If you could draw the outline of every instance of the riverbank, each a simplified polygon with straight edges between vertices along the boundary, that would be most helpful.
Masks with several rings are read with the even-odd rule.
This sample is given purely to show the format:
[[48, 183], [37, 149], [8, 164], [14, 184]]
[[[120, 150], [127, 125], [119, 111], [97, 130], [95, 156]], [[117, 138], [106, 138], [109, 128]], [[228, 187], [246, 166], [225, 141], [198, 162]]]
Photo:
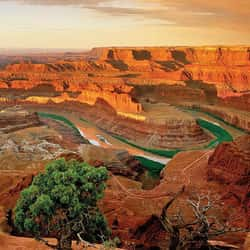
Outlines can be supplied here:
[[[185, 151], [180, 149], [172, 150], [168, 150], [154, 149], [146, 148], [129, 141], [124, 138], [120, 136], [114, 135], [113, 134], [110, 136], [126, 144], [142, 151], [143, 151], [143, 154], [134, 154], [137, 158], [151, 173], [155, 174], [159, 174], [160, 172], [165, 166], [170, 159], [159, 159], [155, 156], [154, 157], [150, 156], [145, 156], [145, 152], [151, 153], [155, 155], [170, 158], [171, 158], [177, 154], [178, 152]], [[197, 119], [198, 124], [204, 129], [208, 131], [213, 134], [216, 138], [207, 145], [202, 148], [195, 148], [192, 150], [211, 149], [216, 146], [220, 143], [226, 141], [232, 141], [233, 138], [226, 130], [215, 124], [206, 120], [201, 119]], [[88, 133], [82, 131], [82, 129], [69, 120], [63, 116], [57, 114], [53, 114], [49, 113], [39, 112], [41, 116], [61, 121], [76, 130], [80, 135], [85, 137], [90, 143], [96, 146], [102, 146], [101, 143], [111, 147], [113, 146], [103, 135], [95, 134], [97, 140], [94, 140], [88, 137]], [[96, 126], [84, 118], [80, 118], [80, 121], [87, 123], [92, 126]]]

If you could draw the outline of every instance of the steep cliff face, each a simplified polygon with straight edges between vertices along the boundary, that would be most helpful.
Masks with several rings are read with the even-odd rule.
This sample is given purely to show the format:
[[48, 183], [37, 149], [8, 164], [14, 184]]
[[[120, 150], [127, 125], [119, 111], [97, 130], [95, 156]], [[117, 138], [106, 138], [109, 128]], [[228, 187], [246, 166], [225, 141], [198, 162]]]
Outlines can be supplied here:
[[227, 184], [229, 183], [237, 185], [246, 185], [249, 183], [250, 173], [250, 135], [238, 138], [235, 142], [229, 143], [224, 143], [217, 147], [214, 153], [210, 158], [209, 163], [209, 173], [210, 177]]
[[136, 70], [140, 71], [159, 72], [157, 76], [161, 77], [160, 71], [165, 71], [168, 80], [200, 80], [206, 82], [210, 82], [218, 86], [218, 95], [221, 97], [225, 97], [229, 95], [234, 95], [235, 92], [239, 93], [249, 91], [250, 87], [250, 50], [246, 47], [232, 48], [206, 47], [196, 48], [179, 47], [175, 48], [125, 48], [103, 49], [99, 59], [106, 62], [110, 60], [124, 62], [130, 71]]
[[66, 102], [68, 101], [82, 103], [92, 105], [92, 106], [96, 104], [99, 99], [101, 99], [108, 103], [116, 112], [121, 112], [138, 113], [142, 111], [142, 105], [133, 101], [131, 97], [127, 94], [123, 93], [117, 93], [108, 91], [96, 90], [96, 91], [93, 89], [91, 90], [86, 89], [80, 93], [77, 97], [70, 97], [68, 93], [63, 92], [60, 96], [52, 97], [30, 96], [23, 100], [24, 101], [25, 101], [43, 104], [47, 104], [50, 102], [57, 103], [55, 104]]
[[227, 202], [232, 204], [233, 206], [238, 205], [241, 209], [242, 213], [246, 214], [248, 223], [248, 227], [250, 226], [249, 221], [250, 223], [250, 185], [249, 187], [250, 179], [250, 136], [249, 135], [239, 138], [235, 142], [229, 143], [224, 143], [217, 147], [214, 153], [210, 158], [208, 164], [208, 178], [210, 181], [212, 180], [226, 185], [223, 199]]
[[238, 66], [240, 67], [234, 66], [234, 67], [226, 65], [227, 66], [219, 66], [215, 65], [213, 66], [207, 65], [209, 66], [197, 65], [189, 65], [185, 66], [185, 70], [183, 72], [183, 80], [201, 80], [208, 83], [215, 84], [218, 90], [218, 96], [223, 98], [229, 96], [242, 95], [249, 90], [250, 86], [250, 66]]
[[131, 97], [127, 94], [120, 94], [109, 92], [103, 92], [99, 93], [92, 90], [85, 90], [77, 97], [77, 101], [88, 104], [93, 105], [97, 102], [98, 98], [102, 99], [108, 103], [118, 112], [125, 112], [138, 113], [142, 111], [142, 105], [138, 103], [133, 102]]
[[[123, 76], [118, 76], [119, 72], [126, 72], [124, 77], [129, 76], [131, 82], [137, 84], [136, 78], [140, 78], [139, 83], [143, 81], [156, 82], [161, 79], [167, 82], [176, 81], [185, 81], [189, 80], [200, 81], [216, 85], [218, 96], [222, 98], [230, 96], [241, 96], [250, 91], [250, 48], [246, 47], [147, 47], [130, 47], [126, 48], [94, 48], [84, 60], [67, 61], [61, 60], [53, 63], [41, 64], [24, 63], [8, 65], [5, 69], [5, 73], [0, 72], [0, 77], [6, 76], [6, 72], [20, 76], [22, 74], [27, 81], [12, 82], [12, 88], [26, 88], [31, 85], [35, 85], [49, 79], [51, 80], [49, 83], [54, 85], [58, 91], [62, 89], [57, 86], [62, 85], [59, 81], [66, 80], [71, 87], [80, 82], [76, 78], [80, 76], [81, 80], [101, 74], [101, 77], [108, 79], [106, 73], [116, 75], [118, 81]], [[79, 72], [88, 72], [89, 74], [79, 74]], [[0, 86], [6, 86], [3, 80]], [[74, 72], [74, 76], [68, 76]]]
[[215, 65], [227, 65], [229, 66], [250, 65], [250, 51], [248, 47], [213, 47], [141, 47], [101, 48], [96, 48], [91, 51], [90, 54], [95, 54], [95, 60], [106, 60], [110, 59], [119, 60], [124, 60], [125, 62], [138, 60], [136, 61], [150, 60], [157, 61], [179, 61], [180, 63], [187, 64]]

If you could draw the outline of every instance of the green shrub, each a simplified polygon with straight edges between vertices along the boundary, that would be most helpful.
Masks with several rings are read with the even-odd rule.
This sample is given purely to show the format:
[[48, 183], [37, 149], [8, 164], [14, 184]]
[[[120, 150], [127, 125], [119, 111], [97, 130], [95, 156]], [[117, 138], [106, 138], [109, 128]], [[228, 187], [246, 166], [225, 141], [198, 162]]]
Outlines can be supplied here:
[[36, 238], [40, 238], [42, 234], [47, 235], [51, 233], [58, 239], [57, 249], [71, 249], [72, 240], [77, 238], [78, 234], [83, 239], [93, 243], [98, 242], [102, 242], [103, 238], [108, 239], [109, 233], [105, 219], [97, 207], [97, 201], [103, 197], [103, 192], [105, 188], [105, 182], [108, 178], [108, 173], [105, 167], [95, 168], [85, 163], [80, 163], [74, 160], [67, 162], [63, 159], [60, 159], [47, 164], [45, 173], [42, 173], [35, 177], [31, 185], [21, 192], [21, 196], [16, 205], [14, 223], [19, 232], [27, 232], [31, 234]]

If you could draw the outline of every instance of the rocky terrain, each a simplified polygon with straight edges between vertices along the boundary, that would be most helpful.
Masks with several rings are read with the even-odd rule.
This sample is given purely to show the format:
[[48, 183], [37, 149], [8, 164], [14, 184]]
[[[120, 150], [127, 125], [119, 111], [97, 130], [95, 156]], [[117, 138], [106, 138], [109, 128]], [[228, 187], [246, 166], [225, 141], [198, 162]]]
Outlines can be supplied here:
[[244, 214], [246, 218], [246, 222], [248, 227], [250, 227], [250, 196], [249, 198], [250, 190], [250, 136], [246, 136], [238, 138], [235, 142], [231, 143], [223, 143], [217, 148], [212, 156], [209, 160], [208, 165], [208, 180], [212, 181], [216, 181], [222, 185], [226, 185], [226, 189], [224, 191], [223, 199], [232, 206], [240, 207], [238, 214]]
[[185, 106], [190, 108], [199, 109], [202, 111], [207, 112], [220, 118], [224, 121], [232, 125], [242, 129], [249, 132], [250, 130], [250, 119], [249, 112], [243, 110], [239, 110], [235, 108], [231, 108], [219, 106], [200, 105], [198, 104], [195, 105], [185, 104]]
[[[5, 217], [6, 211], [14, 207], [21, 191], [31, 183], [33, 177], [44, 168], [45, 164], [54, 159], [62, 157], [87, 162], [97, 167], [104, 165], [109, 169], [110, 175], [104, 197], [99, 205], [106, 217], [114, 236], [118, 236], [126, 249], [134, 245], [143, 249], [165, 249], [169, 237], [158, 223], [147, 224], [153, 214], [159, 215], [165, 203], [185, 185], [185, 190], [173, 206], [171, 213], [180, 208], [186, 217], [190, 218], [190, 211], [185, 202], [193, 194], [210, 194], [212, 199], [217, 200], [223, 213], [217, 215], [224, 219], [236, 214], [230, 225], [237, 227], [249, 227], [249, 191], [250, 141], [248, 135], [217, 146], [216, 149], [193, 150], [199, 148], [205, 148], [216, 136], [200, 126], [197, 118], [180, 107], [199, 108], [203, 113], [208, 112], [237, 127], [249, 132], [250, 82], [250, 52], [248, 47], [149, 47], [147, 48], [97, 48], [82, 54], [56, 55], [46, 58], [37, 57], [35, 62], [32, 57], [13, 59], [4, 58], [0, 71], [0, 100], [2, 108], [0, 112], [0, 204], [1, 231], [9, 232]], [[61, 109], [73, 116], [77, 113], [80, 121], [97, 128], [111, 136], [119, 136], [142, 147], [158, 149], [180, 149], [185, 151], [177, 154], [162, 171], [160, 183], [149, 190], [144, 190], [140, 177], [146, 172], [139, 161], [125, 150], [93, 146], [79, 134], [78, 129], [73, 129], [62, 121], [43, 117], [39, 118], [37, 114], [19, 107], [5, 108], [19, 104], [33, 110], [42, 106], [53, 113]], [[243, 246], [246, 235], [242, 233], [227, 236], [219, 239], [231, 244]], [[14, 236], [0, 235], [0, 240], [11, 242], [10, 247], [16, 248]], [[23, 246], [30, 244], [35, 247], [37, 243], [24, 238], [18, 238]]]
[[12, 108], [1, 109], [0, 114], [1, 126], [0, 130], [2, 133], [0, 139], [0, 169], [4, 170], [15, 169], [27, 169], [31, 168], [36, 169], [53, 159], [57, 158], [62, 154], [71, 153], [70, 149], [64, 148], [63, 145], [63, 137], [53, 129], [46, 127], [46, 125], [41, 122], [37, 114], [28, 112], [20, 107], [10, 107]]
[[[1, 244], [0, 249], [3, 250], [35, 250], [33, 249], [42, 250], [48, 250], [52, 248], [46, 246], [42, 243], [37, 241], [34, 239], [27, 238], [23, 238], [19, 237], [19, 238], [0, 233], [0, 240]], [[105, 246], [95, 244], [88, 246], [84, 244], [78, 244], [78, 245], [74, 242], [73, 246], [73, 250], [79, 250], [83, 249], [90, 250], [103, 250]], [[55, 240], [51, 239], [49, 239], [50, 244], [55, 244]], [[119, 250], [118, 248], [114, 248], [114, 250]]]
[[0, 133], [7, 133], [26, 128], [33, 127], [41, 125], [41, 123], [38, 117], [38, 115], [34, 113], [32, 114], [24, 110], [19, 107], [11, 107], [0, 111]]
[[[233, 226], [244, 227], [249, 227], [249, 184], [249, 136], [238, 139], [236, 142], [223, 144], [217, 147], [216, 151], [199, 151], [179, 153], [168, 165], [162, 172], [160, 184], [150, 191], [142, 190], [139, 182], [120, 176], [114, 175], [109, 179], [104, 199], [100, 202], [100, 207], [107, 218], [114, 235], [119, 237], [125, 245], [126, 250], [129, 245], [140, 246], [144, 249], [149, 249], [149, 247], [164, 247], [168, 240], [168, 236], [164, 232], [158, 224], [154, 224], [146, 225], [152, 214], [160, 214], [163, 207], [168, 200], [185, 185], [185, 191], [174, 204], [173, 209], [181, 208], [185, 216], [189, 217], [189, 209], [185, 204], [185, 200], [195, 193], [200, 194], [205, 194], [209, 193], [213, 200], [219, 199], [219, 204], [223, 204], [220, 208], [222, 212], [220, 216], [229, 218], [233, 214], [237, 214], [237, 218], [230, 222]], [[1, 173], [1, 178], [0, 182], [2, 186], [0, 195], [1, 205], [4, 209], [13, 208], [21, 190], [30, 184], [32, 177], [37, 173], [33, 171], [24, 172], [12, 171], [6, 171]], [[219, 238], [225, 242], [242, 246], [244, 244], [245, 234], [240, 234]], [[102, 160], [103, 153], [93, 158], [89, 152], [94, 150], [86, 146], [82, 148], [83, 154], [89, 162], [93, 162], [96, 157], [96, 163]], [[2, 227], [7, 230], [3, 220]], [[112, 153], [109, 158], [113, 158]], [[6, 179], [7, 175], [11, 179]], [[142, 225], [144, 229], [141, 231]]]
[[[198, 100], [205, 104], [217, 104], [235, 107], [239, 109], [248, 110], [250, 85], [249, 74], [250, 70], [249, 47], [180, 47], [110, 48], [96, 48], [79, 56], [78, 54], [64, 55], [48, 57], [47, 63], [44, 58], [35, 63], [30, 60], [20, 59], [20, 63], [14, 63], [10, 60], [0, 71], [0, 86], [1, 90], [0, 101], [4, 103], [38, 103], [46, 105], [50, 103], [58, 104], [71, 102], [93, 106], [101, 100], [108, 104], [117, 115], [114, 121], [103, 122], [106, 118], [99, 112], [99, 119], [104, 128], [111, 127], [113, 132], [132, 140], [133, 134], [137, 142], [155, 147], [186, 147], [190, 145], [208, 142], [209, 138], [196, 124], [180, 112], [170, 118], [164, 114], [171, 112], [166, 105], [162, 110], [162, 114], [155, 117], [150, 110], [155, 110], [155, 104], [168, 103], [181, 106], [182, 102], [194, 102]], [[157, 121], [160, 115], [163, 122], [161, 126]], [[150, 120], [150, 126], [146, 123]], [[249, 125], [241, 125], [245, 128]], [[245, 122], [240, 120], [240, 124]]]
[[[134, 184], [115, 179], [112, 180], [113, 184], [108, 188], [106, 196], [103, 201], [103, 208], [110, 223], [113, 223], [113, 230], [122, 238], [130, 238], [135, 244], [139, 242], [145, 246], [156, 246], [163, 247], [167, 237], [162, 230], [160, 225], [145, 224], [152, 214], [159, 214], [166, 201], [170, 198], [172, 194], [178, 192], [184, 184], [185, 186], [185, 193], [176, 202], [173, 209], [181, 208], [183, 213], [189, 218], [189, 210], [184, 201], [189, 197], [195, 194], [210, 194], [211, 199], [221, 204], [222, 214], [217, 213], [216, 216], [226, 216], [232, 225], [238, 227], [249, 227], [249, 145], [249, 136], [241, 138], [235, 142], [221, 145], [214, 151], [200, 151], [180, 153], [174, 158], [162, 172], [162, 179], [160, 184], [152, 190], [148, 191], [142, 191]], [[223, 239], [232, 244], [239, 244], [244, 239], [245, 235], [229, 236]], [[138, 233], [138, 228], [145, 223], [143, 231]], [[129, 189], [123, 190], [121, 183]], [[125, 197], [118, 193], [125, 193]], [[110, 199], [113, 203], [108, 203]], [[131, 218], [128, 222], [128, 217]]]
[[106, 149], [91, 145], [84, 144], [80, 146], [78, 151], [81, 156], [84, 160], [86, 162], [93, 166], [99, 167], [100, 166], [106, 166], [108, 170], [112, 172], [113, 174], [128, 177], [132, 179], [137, 179], [146, 171], [142, 166], [138, 160], [137, 160], [125, 150], [115, 150], [110, 148]]

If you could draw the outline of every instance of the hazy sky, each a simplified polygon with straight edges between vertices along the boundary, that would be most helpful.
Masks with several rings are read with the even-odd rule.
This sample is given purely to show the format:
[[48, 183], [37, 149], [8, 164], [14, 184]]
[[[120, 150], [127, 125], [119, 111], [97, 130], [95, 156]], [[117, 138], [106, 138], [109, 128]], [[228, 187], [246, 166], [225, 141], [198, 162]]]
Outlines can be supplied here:
[[250, 0], [0, 0], [0, 48], [89, 48], [99, 46], [132, 46], [187, 45], [232, 44], [250, 44]]

